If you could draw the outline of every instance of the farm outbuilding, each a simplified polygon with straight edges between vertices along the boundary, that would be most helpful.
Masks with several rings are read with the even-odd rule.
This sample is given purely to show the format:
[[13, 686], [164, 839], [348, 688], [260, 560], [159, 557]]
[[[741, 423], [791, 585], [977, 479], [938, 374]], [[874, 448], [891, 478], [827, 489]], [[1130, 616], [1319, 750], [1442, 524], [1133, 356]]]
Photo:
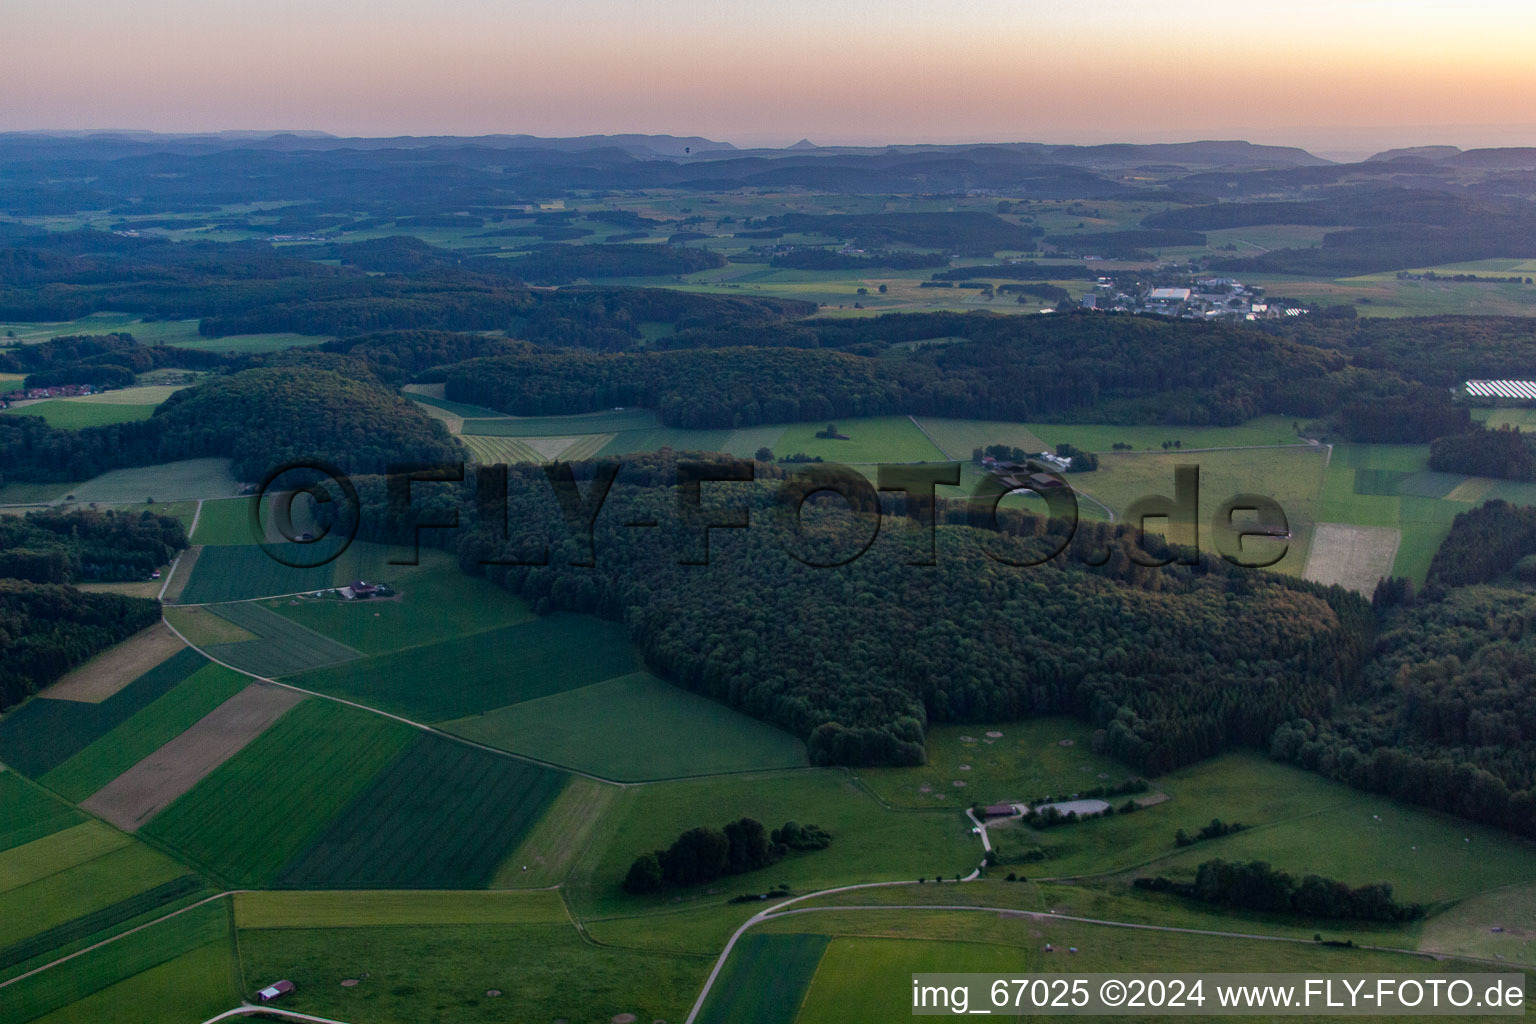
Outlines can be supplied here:
[[294, 983], [288, 980], [281, 980], [257, 992], [258, 1000], [263, 1003], [270, 1002], [294, 991]]

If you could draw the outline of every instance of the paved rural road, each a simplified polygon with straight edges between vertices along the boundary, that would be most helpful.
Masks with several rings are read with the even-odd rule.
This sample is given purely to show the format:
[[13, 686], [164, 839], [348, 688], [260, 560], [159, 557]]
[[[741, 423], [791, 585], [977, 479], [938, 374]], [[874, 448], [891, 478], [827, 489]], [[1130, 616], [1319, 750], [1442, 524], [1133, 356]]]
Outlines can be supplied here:
[[259, 1005], [245, 1004], [219, 1014], [202, 1023], [211, 1024], [237, 1017], [258, 1014], [277, 1017], [290, 1020], [310, 1022], [314, 1024], [348, 1024], [346, 1022], [275, 1008], [269, 1005]]

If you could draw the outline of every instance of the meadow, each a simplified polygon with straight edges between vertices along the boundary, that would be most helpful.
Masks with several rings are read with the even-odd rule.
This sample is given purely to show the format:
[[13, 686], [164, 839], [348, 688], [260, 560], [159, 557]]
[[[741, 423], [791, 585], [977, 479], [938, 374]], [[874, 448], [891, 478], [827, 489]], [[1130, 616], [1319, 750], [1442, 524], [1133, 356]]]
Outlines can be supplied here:
[[497, 414], [491, 417], [479, 418], [473, 415], [477, 407], [446, 402], [442, 407], [454, 406], [449, 410], [466, 416], [461, 433], [467, 434], [512, 437], [570, 436], [650, 429], [659, 425], [655, 413], [645, 409], [625, 409], [583, 414], [546, 416], [514, 417]]
[[344, 663], [362, 657], [361, 652], [326, 637], [255, 602], [204, 606], [204, 613], [217, 615], [253, 635], [252, 639], [207, 647], [208, 656], [239, 670], [271, 678]]
[[220, 500], [204, 501], [197, 518], [197, 528], [189, 538], [195, 545], [250, 545], [255, 542], [250, 520], [251, 503], [256, 499], [249, 497], [234, 497]]
[[638, 669], [637, 656], [621, 625], [582, 615], [561, 613], [520, 624], [370, 658], [365, 662], [305, 673], [292, 681], [306, 689], [343, 697], [427, 723], [457, 719], [593, 683]]
[[167, 693], [208, 662], [200, 654], [187, 648], [169, 657], [100, 703], [33, 698], [0, 719], [0, 760], [35, 778], [58, 766]]
[[[87, 481], [65, 484], [29, 485], [49, 488], [53, 498], [82, 504], [91, 503], [128, 505], [175, 501], [232, 496], [238, 492], [240, 484], [229, 472], [230, 461], [226, 459], [207, 458], [180, 461], [130, 469], [113, 470]], [[9, 485], [3, 495], [9, 499]]]
[[911, 768], [858, 768], [858, 778], [882, 800], [896, 806], [920, 808], [947, 807], [962, 809], [974, 803], [1032, 801], [1042, 795], [1068, 794], [1118, 781], [1136, 774], [1132, 768], [1091, 750], [1091, 728], [1078, 720], [1059, 715], [999, 725], [933, 725], [927, 732], [927, 764]]
[[171, 345], [213, 352], [273, 352], [296, 346], [311, 346], [330, 340], [329, 336], [317, 336], [283, 333], [237, 335], [215, 338], [200, 335], [198, 319], [147, 321], [123, 313], [96, 313], [71, 321], [49, 322], [0, 322], [0, 333], [14, 332], [14, 339], [25, 344], [39, 343], [55, 337], [127, 332], [143, 345]]
[[670, 684], [644, 671], [493, 710], [478, 716], [441, 723], [442, 729], [475, 741], [614, 780], [634, 781], [802, 766], [808, 764], [803, 741], [721, 704]]
[[232, 644], [256, 639], [256, 635], [236, 625], [213, 611], [214, 606], [195, 606], [181, 607], [166, 604], [163, 614], [166, 622], [181, 634], [189, 644], [201, 647], [213, 645]]
[[[914, 879], [921, 874], [968, 872], [980, 861], [980, 846], [959, 809], [923, 811], [886, 809], [842, 769], [808, 769], [799, 771], [733, 775], [664, 782], [621, 790], [566, 883], [572, 901], [584, 919], [656, 914], [724, 900], [721, 893], [758, 892], [781, 882], [802, 891], [865, 881]], [[745, 814], [773, 829], [789, 820], [820, 825], [832, 834], [832, 844], [822, 851], [792, 855], [761, 871], [729, 878], [708, 888], [640, 898], [623, 893], [619, 886], [635, 856], [669, 845], [683, 830], [702, 825], [718, 827]]]
[[472, 888], [486, 886], [502, 862], [554, 800], [568, 777], [562, 773], [423, 733], [396, 756], [275, 878], [280, 887], [345, 888]]
[[776, 457], [799, 453], [822, 457], [825, 461], [845, 464], [887, 462], [896, 463], [945, 461], [945, 456], [908, 416], [837, 420], [837, 429], [847, 440], [818, 439], [814, 434], [825, 429], [827, 423], [797, 423], [786, 426], [773, 450]]
[[142, 831], [233, 887], [249, 888], [264, 885], [312, 840], [416, 736], [413, 729], [384, 718], [327, 701], [305, 700], [149, 822]]
[[491, 882], [491, 888], [536, 888], [556, 885], [564, 880], [579, 856], [585, 849], [599, 822], [607, 813], [619, 791], [617, 787], [573, 774], [542, 816], [527, 833], [520, 844], [504, 861]]
[[1394, 575], [1407, 576], [1422, 584], [1432, 558], [1447, 533], [1455, 513], [1472, 508], [1472, 501], [1494, 496], [1501, 489], [1493, 485], [1477, 489], [1475, 497], [1467, 485], [1477, 479], [1426, 473], [1428, 446], [1336, 444], [1325, 475], [1316, 521], [1396, 528], [1402, 535], [1393, 566]]
[[[0, 960], [8, 947], [31, 936], [87, 916], [186, 875], [188, 869], [143, 843], [132, 843], [109, 850], [92, 859], [0, 892]], [[82, 934], [91, 934], [95, 927]]]
[[[337, 579], [345, 579], [351, 567], [351, 550], [335, 561], [313, 567], [294, 567], [279, 561], [260, 545], [246, 544], [203, 548], [178, 599], [180, 604], [209, 604], [248, 600], [263, 597], [313, 591], [333, 587]], [[303, 558], [315, 558], [317, 553], [305, 551]]]
[[205, 664], [165, 694], [141, 709], [42, 777], [40, 781], [73, 802], [83, 800], [184, 731], [247, 685], [249, 679], [220, 665]]
[[[552, 923], [241, 930], [239, 948], [243, 974], [254, 983], [279, 978], [293, 979], [298, 989], [285, 1002], [285, 1009], [371, 1024], [498, 1024], [507, 1020], [561, 1020], [597, 1024], [627, 1013], [642, 1021], [682, 1021], [708, 970], [711, 958], [610, 948], [589, 943], [568, 923]], [[359, 979], [357, 986], [341, 987], [345, 979]]]

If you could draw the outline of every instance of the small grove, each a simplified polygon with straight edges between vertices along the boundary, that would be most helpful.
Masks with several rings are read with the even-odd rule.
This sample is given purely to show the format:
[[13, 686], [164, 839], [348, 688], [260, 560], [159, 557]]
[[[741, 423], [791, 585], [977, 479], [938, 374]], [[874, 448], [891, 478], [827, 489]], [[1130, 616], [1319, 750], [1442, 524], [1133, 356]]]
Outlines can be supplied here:
[[1425, 908], [1418, 903], [1400, 903], [1393, 898], [1391, 884], [1377, 883], [1352, 889], [1344, 883], [1310, 873], [1299, 879], [1262, 861], [1231, 862], [1215, 859], [1199, 864], [1193, 882], [1178, 882], [1162, 876], [1137, 878], [1133, 884], [1139, 889], [1170, 893], [1192, 899], [1240, 909], [1274, 913], [1293, 913], [1309, 917], [1388, 922], [1412, 921], [1424, 916]]
[[622, 884], [627, 893], [641, 894], [705, 884], [726, 876], [746, 873], [770, 866], [791, 852], [821, 850], [830, 845], [832, 835], [815, 825], [802, 825], [792, 820], [771, 832], [755, 819], [744, 817], [721, 828], [697, 827], [684, 832], [666, 849], [640, 855], [632, 864]]

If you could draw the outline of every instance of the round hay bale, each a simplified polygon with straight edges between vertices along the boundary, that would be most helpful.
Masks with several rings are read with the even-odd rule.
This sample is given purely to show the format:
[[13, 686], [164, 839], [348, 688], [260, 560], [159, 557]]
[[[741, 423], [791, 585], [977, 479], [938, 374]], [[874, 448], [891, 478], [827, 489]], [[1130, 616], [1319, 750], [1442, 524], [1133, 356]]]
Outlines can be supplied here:
[[972, 770], [972, 766], [968, 764], [963, 764], [959, 765], [959, 771], [968, 771]]
[[611, 1019], [612, 1024], [636, 1024], [638, 1017], [633, 1013], [625, 1012], [614, 1015]]
[[968, 784], [962, 780], [954, 780], [952, 784], [955, 788], [963, 788]]
[[987, 737], [994, 739], [1002, 738], [1004, 734], [1000, 731], [989, 731], [985, 733]]
[[502, 991], [498, 989], [488, 989], [486, 992], [487, 997], [497, 998], [503, 995]]
[[348, 988], [356, 987], [359, 983], [359, 979], [353, 979], [349, 978], [341, 981], [340, 983], [341, 987]]

